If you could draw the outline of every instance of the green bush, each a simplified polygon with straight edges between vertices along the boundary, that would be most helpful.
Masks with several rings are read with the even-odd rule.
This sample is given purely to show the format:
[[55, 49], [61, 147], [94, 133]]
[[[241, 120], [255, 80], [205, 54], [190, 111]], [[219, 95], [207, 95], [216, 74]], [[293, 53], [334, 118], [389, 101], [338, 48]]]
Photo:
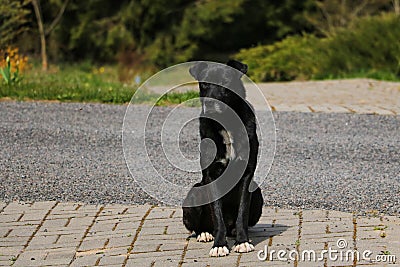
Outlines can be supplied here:
[[337, 34], [329, 39], [325, 48], [326, 56], [326, 60], [319, 70], [318, 75], [323, 77], [327, 75], [344, 76], [349, 74], [362, 72], [373, 73], [381, 72], [399, 75], [400, 59], [400, 16], [392, 15], [382, 15], [384, 16], [368, 17], [357, 21], [351, 28], [339, 30]]
[[305, 35], [303, 36], [294, 36], [288, 37], [282, 41], [271, 45], [261, 46], [245, 50], [241, 50], [236, 57], [240, 60], [242, 60], [248, 64], [249, 68], [249, 76], [256, 81], [286, 81], [296, 79], [308, 79], [317, 73], [318, 57], [316, 53], [321, 42], [321, 40], [312, 35]]
[[280, 81], [310, 79], [319, 79], [357, 76], [388, 79], [400, 79], [400, 17], [392, 14], [386, 14], [379, 16], [361, 18], [348, 28], [339, 29], [335, 35], [327, 38], [318, 38], [312, 35], [293, 36], [271, 45], [264, 45], [249, 49], [241, 50], [236, 57], [248, 64], [250, 69], [249, 76], [256, 81]]

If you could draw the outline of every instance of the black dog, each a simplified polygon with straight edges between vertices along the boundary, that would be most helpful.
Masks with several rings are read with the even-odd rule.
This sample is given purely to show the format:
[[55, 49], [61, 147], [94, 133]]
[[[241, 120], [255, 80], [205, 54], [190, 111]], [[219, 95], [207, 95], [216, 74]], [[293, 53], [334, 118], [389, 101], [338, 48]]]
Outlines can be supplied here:
[[[188, 194], [184, 202], [183, 213], [183, 223], [189, 231], [194, 231], [198, 242], [209, 242], [214, 240], [214, 244], [210, 252], [210, 256], [224, 256], [230, 254], [227, 245], [226, 236], [235, 236], [236, 240], [233, 248], [234, 252], [249, 252], [255, 250], [248, 237], [248, 226], [254, 226], [261, 216], [263, 201], [261, 190], [252, 180], [257, 163], [258, 148], [259, 144], [256, 132], [256, 119], [252, 106], [246, 100], [245, 88], [241, 80], [242, 75], [247, 72], [247, 65], [230, 59], [226, 66], [221, 64], [208, 64], [202, 61], [190, 68], [190, 73], [199, 83], [202, 111], [200, 118], [200, 136], [202, 140], [211, 139], [214, 144], [214, 148], [202, 142], [200, 149], [200, 159], [202, 170], [202, 181], [196, 184]], [[193, 203], [200, 198], [208, 198], [192, 191], [202, 186], [210, 185], [223, 175], [228, 182], [233, 179], [233, 184], [225, 194], [221, 193], [226, 185], [214, 185], [207, 194], [213, 201], [205, 202], [211, 204], [197, 205], [185, 205], [185, 203]], [[251, 193], [249, 189], [251, 183], [257, 189]]]

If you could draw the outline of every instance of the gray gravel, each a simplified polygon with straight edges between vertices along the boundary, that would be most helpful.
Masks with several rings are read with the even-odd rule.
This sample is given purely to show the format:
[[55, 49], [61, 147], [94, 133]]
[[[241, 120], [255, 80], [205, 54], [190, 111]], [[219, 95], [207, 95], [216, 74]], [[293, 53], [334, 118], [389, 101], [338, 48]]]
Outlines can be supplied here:
[[[145, 193], [136, 185], [125, 164], [121, 143], [122, 124], [126, 106], [94, 104], [22, 102], [0, 102], [0, 199], [7, 201], [16, 200], [44, 200], [77, 201], [91, 203], [160, 203]], [[400, 214], [400, 116], [388, 116], [345, 114], [327, 114], [284, 112], [274, 112], [277, 130], [277, 147], [275, 159], [270, 174], [262, 186], [267, 206], [286, 207], [319, 208], [363, 212], [375, 210], [388, 214]], [[150, 158], [157, 161], [157, 168], [173, 182], [179, 182], [183, 184], [193, 183], [199, 179], [199, 175], [191, 173], [174, 174], [168, 171], [167, 163], [162, 157], [156, 131], [149, 131], [148, 141], [150, 152]], [[184, 149], [183, 153], [190, 158], [196, 158], [198, 134], [196, 122], [187, 125], [181, 136], [181, 144]], [[155, 124], [169, 112], [170, 108], [158, 107], [153, 115]], [[187, 108], [187, 112], [199, 113], [196, 108]], [[137, 113], [142, 109], [138, 106]]]

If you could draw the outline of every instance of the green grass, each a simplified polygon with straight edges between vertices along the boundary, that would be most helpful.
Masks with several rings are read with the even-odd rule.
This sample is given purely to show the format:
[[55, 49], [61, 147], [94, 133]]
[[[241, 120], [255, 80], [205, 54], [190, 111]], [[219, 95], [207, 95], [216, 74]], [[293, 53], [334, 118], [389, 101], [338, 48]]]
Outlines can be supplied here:
[[173, 105], [177, 105], [183, 103], [184, 106], [195, 107], [196, 107], [200, 106], [199, 93], [195, 91], [186, 91], [188, 92], [180, 93], [175, 93], [177, 92], [169, 93], [164, 95], [157, 101], [156, 105], [158, 106]]
[[0, 97], [8, 97], [12, 99], [23, 100], [55, 100], [62, 101], [85, 102], [120, 103], [129, 102], [136, 88], [132, 86], [128, 86], [114, 80], [110, 79], [111, 74], [107, 73], [99, 74], [92, 71], [85, 71], [76, 66], [63, 67], [58, 70], [51, 70], [46, 73], [40, 71], [35, 68], [23, 75], [23, 80], [18, 84], [9, 86], [2, 83], [0, 90]]
[[[95, 68], [87, 64], [81, 64], [77, 65], [72, 65], [62, 66], [56, 69], [52, 69], [44, 74], [37, 65], [30, 70], [23, 74], [23, 79], [19, 84], [7, 85], [2, 81], [0, 81], [0, 98], [9, 98], [15, 100], [39, 100], [69, 102], [94, 102], [120, 104], [129, 103], [137, 88], [136, 85], [119, 82], [117, 78], [118, 77], [117, 68], [109, 66]], [[151, 93], [141, 93], [137, 95], [135, 103], [155, 104], [160, 106], [169, 105], [176, 105], [198, 96], [198, 92], [187, 92], [183, 93], [170, 93], [160, 97], [159, 95]], [[191, 106], [196, 105], [193, 101], [189, 101]]]

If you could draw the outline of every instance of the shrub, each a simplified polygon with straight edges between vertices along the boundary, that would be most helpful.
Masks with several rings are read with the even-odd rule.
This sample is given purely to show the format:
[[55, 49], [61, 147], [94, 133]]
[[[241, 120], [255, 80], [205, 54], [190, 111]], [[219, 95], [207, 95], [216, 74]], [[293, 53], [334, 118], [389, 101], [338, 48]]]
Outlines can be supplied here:
[[371, 73], [378, 72], [388, 72], [399, 76], [400, 56], [400, 16], [386, 14], [381, 16], [367, 17], [358, 21], [348, 29], [340, 29], [334, 37], [329, 38], [325, 49], [326, 53], [326, 60], [320, 69], [318, 74], [323, 77], [327, 75], [342, 76], [353, 73], [367, 72]]
[[286, 81], [296, 79], [307, 79], [315, 75], [318, 70], [318, 57], [316, 53], [321, 42], [321, 40], [312, 35], [306, 35], [302, 36], [294, 36], [288, 37], [282, 41], [271, 45], [261, 46], [254, 48], [242, 50], [237, 54], [237, 58], [246, 62], [249, 66], [249, 76], [256, 81]]
[[400, 17], [393, 14], [385, 14], [380, 16], [368, 17], [357, 20], [354, 24], [347, 28], [338, 29], [334, 35], [326, 38], [318, 38], [312, 35], [293, 36], [271, 45], [264, 45], [249, 49], [241, 50], [236, 57], [248, 64], [250, 77], [256, 81], [282, 81], [300, 79], [316, 79], [344, 77], [360, 75], [377, 78], [394, 77], [400, 78]]

